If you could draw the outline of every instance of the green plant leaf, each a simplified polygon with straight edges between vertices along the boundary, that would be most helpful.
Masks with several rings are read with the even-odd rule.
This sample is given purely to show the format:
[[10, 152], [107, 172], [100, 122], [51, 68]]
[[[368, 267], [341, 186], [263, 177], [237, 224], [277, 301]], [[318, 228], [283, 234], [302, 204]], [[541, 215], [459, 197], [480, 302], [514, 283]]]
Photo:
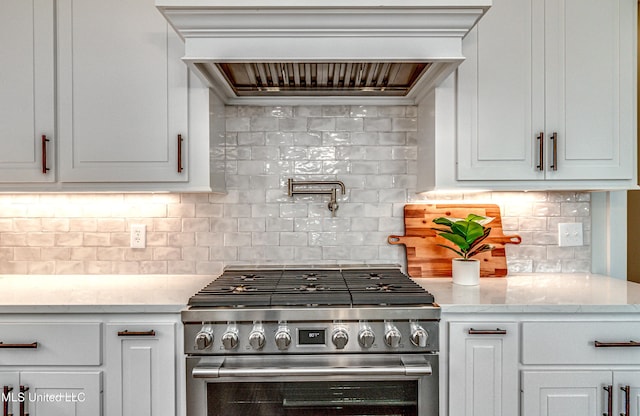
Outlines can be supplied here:
[[478, 221], [483, 220], [487, 217], [480, 216], [475, 214], [469, 214], [466, 218], [465, 220], [468, 221]]
[[494, 249], [495, 248], [493, 245], [489, 244], [483, 244], [474, 250], [470, 251], [467, 255], [467, 259], [472, 257], [483, 252], [490, 251]]
[[439, 225], [449, 227], [449, 229], [441, 228], [431, 228], [441, 236], [450, 241], [460, 248], [458, 250], [447, 245], [437, 244], [453, 251], [466, 260], [473, 256], [482, 252], [491, 250], [495, 247], [489, 244], [480, 245], [490, 234], [492, 228], [486, 228], [478, 222], [487, 219], [485, 217], [474, 214], [468, 214], [466, 218], [462, 220], [453, 221], [445, 217], [434, 218], [433, 222]]
[[451, 227], [453, 232], [463, 237], [468, 245], [472, 243], [478, 238], [482, 236], [484, 232], [484, 227], [474, 221], [463, 221], [456, 221]]
[[462, 252], [464, 252], [469, 249], [469, 245], [466, 241], [464, 237], [457, 234], [450, 233], [444, 232], [445, 233], [440, 233], [439, 235], [448, 240], [452, 242], [458, 246]]
[[450, 226], [454, 223], [452, 221], [444, 217], [438, 217], [433, 220], [433, 222], [439, 225], [443, 225]]
[[485, 229], [482, 236], [478, 238], [471, 244], [470, 245], [469, 249], [471, 249], [479, 244], [486, 239], [489, 235], [491, 231], [491, 228], [485, 228]]

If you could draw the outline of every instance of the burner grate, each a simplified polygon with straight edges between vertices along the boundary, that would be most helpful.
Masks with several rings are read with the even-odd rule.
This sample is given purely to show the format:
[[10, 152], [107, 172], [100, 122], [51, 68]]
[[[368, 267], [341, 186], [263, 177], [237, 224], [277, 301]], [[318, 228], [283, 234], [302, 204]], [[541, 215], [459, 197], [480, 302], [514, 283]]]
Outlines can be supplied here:
[[259, 270], [226, 272], [190, 299], [189, 305], [193, 307], [284, 307], [293, 306], [316, 307], [347, 307], [371, 305], [383, 306], [404, 305], [419, 305], [432, 304], [434, 300], [433, 296], [399, 270], [389, 269], [326, 270], [316, 269], [312, 270]]

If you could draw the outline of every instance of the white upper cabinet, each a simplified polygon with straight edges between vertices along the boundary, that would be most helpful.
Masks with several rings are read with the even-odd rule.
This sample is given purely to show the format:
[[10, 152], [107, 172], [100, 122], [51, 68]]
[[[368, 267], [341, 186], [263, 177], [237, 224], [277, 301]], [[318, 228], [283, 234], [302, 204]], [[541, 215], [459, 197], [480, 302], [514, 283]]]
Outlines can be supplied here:
[[0, 5], [0, 147], [0, 182], [55, 182], [55, 156], [54, 67], [54, 0], [1, 0]]
[[[637, 15], [637, 0], [546, 0], [545, 5], [545, 130], [548, 138], [557, 133], [557, 145], [547, 142], [551, 148], [545, 168], [548, 179], [629, 179], [633, 177], [635, 152], [635, 70], [635, 30]], [[552, 157], [557, 153], [557, 163]]]
[[636, 60], [635, 41], [637, 0], [495, 0], [492, 7], [466, 39], [464, 52], [468, 59], [458, 68], [457, 89], [457, 181], [520, 181], [545, 181], [544, 187], [551, 189], [562, 187], [590, 189], [601, 187], [632, 186], [636, 175], [635, 93]]
[[61, 182], [176, 182], [188, 180], [188, 100], [187, 67], [180, 59], [183, 53], [183, 44], [155, 7], [154, 0], [59, 0], [57, 4], [58, 36], [57, 43], [58, 71], [57, 75], [60, 161], [59, 178]]

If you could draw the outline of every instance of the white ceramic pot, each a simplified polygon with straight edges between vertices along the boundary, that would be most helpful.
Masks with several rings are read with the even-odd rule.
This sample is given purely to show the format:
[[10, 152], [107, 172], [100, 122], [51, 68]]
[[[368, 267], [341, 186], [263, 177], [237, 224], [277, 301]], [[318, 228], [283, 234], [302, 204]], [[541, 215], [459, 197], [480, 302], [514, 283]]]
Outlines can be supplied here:
[[476, 259], [465, 260], [461, 258], [454, 258], [452, 261], [452, 276], [454, 285], [455, 284], [468, 286], [479, 285], [480, 269], [480, 262]]

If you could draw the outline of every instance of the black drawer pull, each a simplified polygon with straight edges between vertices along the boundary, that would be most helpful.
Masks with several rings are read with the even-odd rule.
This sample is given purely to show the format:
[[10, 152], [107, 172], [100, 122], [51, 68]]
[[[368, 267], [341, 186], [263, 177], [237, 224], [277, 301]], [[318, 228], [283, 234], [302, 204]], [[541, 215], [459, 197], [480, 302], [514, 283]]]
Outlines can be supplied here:
[[507, 330], [498, 328], [494, 330], [479, 330], [471, 328], [467, 331], [469, 335], [505, 335], [507, 334]]
[[24, 344], [6, 344], [2, 342], [0, 342], [0, 348], [28, 348], [37, 349], [38, 347], [38, 343], [36, 342]]
[[625, 342], [600, 342], [596, 340], [595, 342], [594, 340], [594, 345], [596, 348], [611, 347], [640, 347], [640, 342], [633, 341]]
[[156, 334], [154, 330], [144, 331], [133, 331], [123, 330], [125, 331], [120, 331], [116, 334], [119, 336], [155, 336]]

